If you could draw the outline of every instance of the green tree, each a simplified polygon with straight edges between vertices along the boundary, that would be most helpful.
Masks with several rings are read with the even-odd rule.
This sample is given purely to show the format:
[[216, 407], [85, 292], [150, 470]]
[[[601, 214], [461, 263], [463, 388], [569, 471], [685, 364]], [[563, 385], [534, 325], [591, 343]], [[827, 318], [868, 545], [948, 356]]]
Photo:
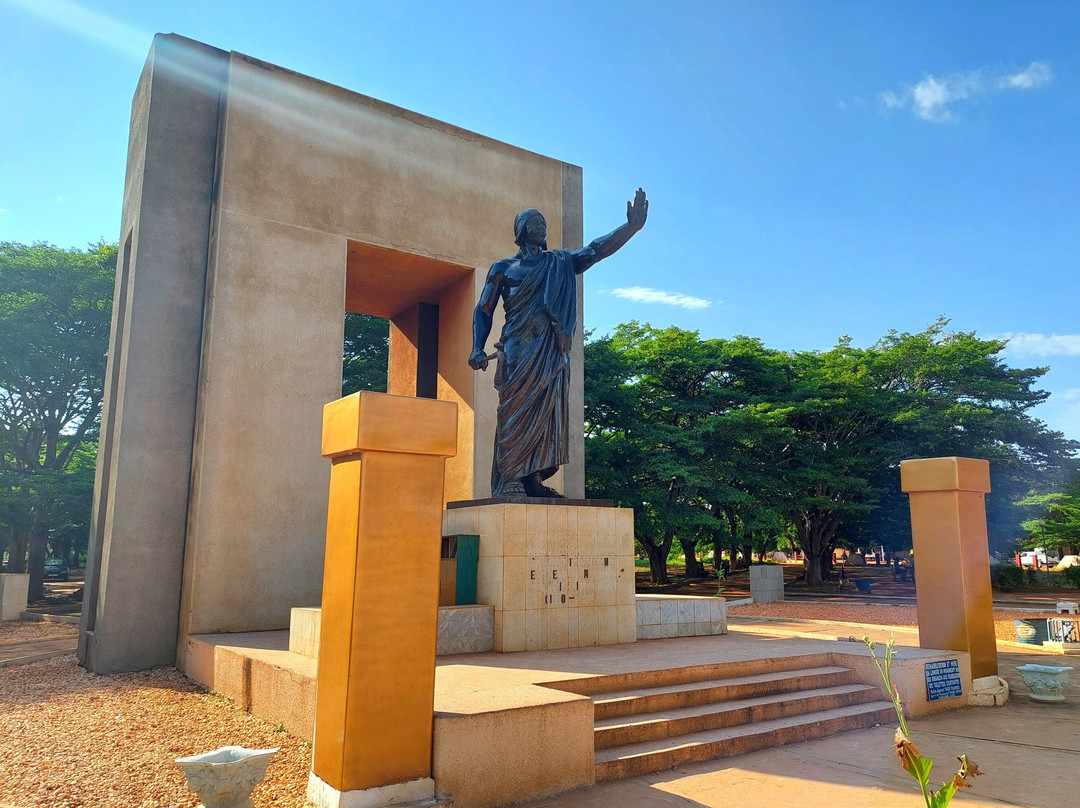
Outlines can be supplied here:
[[1018, 491], [1053, 490], [1077, 446], [1026, 413], [1048, 395], [1034, 388], [1046, 368], [1010, 369], [1000, 355], [1006, 343], [947, 331], [947, 321], [941, 319], [919, 334], [891, 332], [871, 348], [858, 349], [845, 338], [828, 352], [775, 352], [749, 338], [702, 341], [695, 332], [628, 324], [586, 346], [586, 454], [588, 490], [635, 508], [638, 540], [649, 557], [654, 580], [666, 581], [666, 558], [676, 536], [692, 570], [698, 543], [711, 537], [715, 554], [722, 545], [744, 553], [769, 548], [777, 537], [790, 532], [806, 555], [807, 582], [820, 585], [829, 575], [833, 549], [842, 541], [901, 549], [910, 539], [906, 497], [899, 493], [899, 461], [914, 457], [964, 455], [992, 460], [996, 498], [987, 497], [992, 537], [1016, 532], [1020, 516], [1012, 504]]
[[1023, 543], [1027, 548], [1042, 547], [1047, 549], [1080, 548], [1080, 476], [1075, 476], [1063, 490], [1046, 494], [1035, 494], [1024, 498], [1017, 504], [1021, 506], [1037, 508], [1038, 516], [1022, 522], [1021, 527], [1027, 534]]
[[595, 495], [606, 496], [635, 509], [636, 538], [649, 558], [653, 580], [660, 584], [669, 580], [666, 565], [672, 542], [677, 539], [684, 552], [690, 577], [705, 573], [698, 557], [701, 548], [710, 542], [715, 550], [718, 536], [726, 534], [729, 514], [738, 516], [750, 501], [764, 508], [761, 489], [750, 489], [761, 473], [751, 471], [752, 462], [746, 456], [757, 452], [755, 437], [747, 428], [756, 421], [742, 417], [741, 411], [754, 404], [764, 380], [776, 375], [772, 354], [755, 341], [741, 336], [733, 340], [701, 340], [696, 332], [631, 323], [620, 326], [613, 335], [586, 345], [586, 454], [587, 488]]
[[23, 548], [29, 549], [30, 600], [43, 597], [43, 567], [51, 532], [53, 507], [61, 500], [72, 501], [72, 485], [63, 476], [77, 467], [80, 450], [93, 438], [101, 408], [117, 248], [101, 242], [85, 251], [60, 249], [48, 244], [27, 245], [0, 242], [0, 466], [2, 474], [4, 530], [7, 534], [11, 568], [23, 570]]
[[1010, 505], [1018, 486], [1058, 479], [1077, 446], [1026, 413], [1049, 394], [1034, 388], [1047, 368], [1011, 369], [1001, 356], [1006, 342], [980, 339], [973, 333], [947, 331], [948, 321], [942, 318], [918, 334], [891, 332], [870, 349], [855, 349], [846, 338], [826, 354], [799, 354], [799, 383], [790, 402], [778, 402], [793, 433], [782, 456], [790, 516], [808, 558], [807, 579], [812, 585], [825, 579], [832, 550], [841, 536], [860, 535], [868, 545], [877, 543], [880, 522], [882, 497], [892, 505], [894, 519], [902, 499], [893, 496], [899, 480], [898, 463], [905, 458], [962, 455], [991, 460], [998, 497], [987, 499], [990, 523], [1000, 539], [1010, 523], [1014, 532], [1019, 518]]
[[389, 320], [372, 316], [346, 312], [345, 316], [342, 395], [346, 396], [356, 392], [367, 390], [386, 393], [389, 337]]

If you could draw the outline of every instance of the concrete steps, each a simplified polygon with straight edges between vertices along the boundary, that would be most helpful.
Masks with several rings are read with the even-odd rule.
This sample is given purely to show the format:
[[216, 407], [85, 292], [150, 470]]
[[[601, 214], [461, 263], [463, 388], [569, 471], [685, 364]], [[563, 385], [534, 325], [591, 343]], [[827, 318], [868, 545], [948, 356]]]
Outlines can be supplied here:
[[693, 682], [594, 696], [594, 717], [598, 719], [647, 713], [715, 702], [746, 698], [769, 693], [786, 692], [843, 684], [852, 681], [851, 669], [835, 666], [822, 666], [808, 669], [729, 677], [721, 679]]
[[668, 672], [669, 682], [657, 681], [656, 672], [642, 674], [643, 686], [635, 687], [634, 676], [624, 677], [617, 690], [590, 694], [594, 702], [595, 773], [597, 782], [655, 772], [687, 763], [730, 756], [894, 721], [892, 703], [881, 699], [880, 689], [854, 681], [853, 670], [812, 659], [793, 659], [782, 666], [789, 669], [745, 672], [732, 665], [698, 668], [689, 675], [676, 669]]
[[809, 713], [819, 710], [850, 706], [879, 700], [878, 689], [862, 684], [846, 684], [833, 687], [810, 689], [794, 695], [786, 693], [719, 703], [710, 703], [638, 716], [629, 721], [621, 717], [605, 719], [596, 722], [594, 736], [596, 749], [604, 749], [743, 724], [755, 723]]

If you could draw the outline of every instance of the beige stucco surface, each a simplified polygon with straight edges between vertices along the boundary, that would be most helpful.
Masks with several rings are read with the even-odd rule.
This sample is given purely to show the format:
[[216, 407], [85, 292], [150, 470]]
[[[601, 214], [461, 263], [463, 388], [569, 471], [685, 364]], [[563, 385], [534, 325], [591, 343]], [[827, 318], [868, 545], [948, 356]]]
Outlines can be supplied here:
[[[318, 455], [321, 406], [339, 396], [346, 284], [363, 299], [364, 278], [349, 278], [349, 249], [368, 244], [368, 253], [400, 256], [380, 274], [371, 265], [369, 283], [391, 284], [399, 266], [428, 266], [447, 273], [444, 286], [424, 290], [425, 302], [439, 305], [438, 397], [458, 403], [459, 455], [448, 464], [444, 499], [487, 497], [497, 401], [491, 374], [469, 370], [472, 311], [491, 262], [514, 253], [512, 218], [526, 206], [545, 211], [552, 247], [581, 247], [581, 169], [253, 59], [171, 35], [156, 37], [133, 102], [121, 243], [122, 254], [108, 376], [81, 652], [103, 671], [182, 661], [187, 633], [284, 628], [292, 607], [319, 602], [330, 464]], [[570, 496], [583, 496], [583, 448], [576, 437], [565, 486]], [[580, 330], [573, 357], [572, 418], [581, 421], [582, 375]], [[140, 583], [153, 566], [153, 584]]]
[[322, 404], [340, 396], [341, 290], [343, 284], [345, 239], [324, 233], [222, 210], [218, 216], [210, 297], [206, 319], [181, 611], [181, 634], [266, 629], [287, 625], [293, 592], [319, 592], [329, 467], [319, 454]]
[[224, 52], [177, 37], [157, 37], [133, 97], [119, 250], [79, 648], [81, 662], [99, 673], [171, 664], [175, 659], [198, 381], [214, 166], [217, 156], [219, 92], [225, 65]]
[[[230, 55], [219, 151], [218, 188], [209, 265], [210, 290], [203, 345], [193, 482], [185, 562], [181, 634], [284, 627], [291, 607], [318, 601], [329, 468], [318, 454], [318, 427], [322, 404], [338, 396], [347, 243], [363, 242], [476, 269], [471, 283], [452, 282], [440, 292], [439, 396], [460, 404], [461, 457], [448, 469], [448, 499], [487, 496], [496, 399], [489, 374], [476, 374], [464, 364], [471, 344], [471, 313], [491, 261], [513, 252], [512, 220], [518, 210], [532, 205], [545, 211], [551, 234], [564, 234], [564, 164], [237, 54]], [[575, 364], [581, 381], [580, 339]], [[580, 217], [580, 199], [570, 207]]]

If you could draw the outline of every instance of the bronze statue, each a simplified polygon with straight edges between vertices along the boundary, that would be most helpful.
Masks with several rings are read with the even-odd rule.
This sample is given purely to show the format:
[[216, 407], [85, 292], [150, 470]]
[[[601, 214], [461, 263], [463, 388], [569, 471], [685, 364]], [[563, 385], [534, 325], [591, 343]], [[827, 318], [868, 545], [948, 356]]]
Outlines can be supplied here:
[[[542, 484], [568, 461], [569, 356], [577, 319], [575, 276], [619, 250], [646, 222], [649, 202], [640, 187], [627, 205], [627, 223], [579, 250], [546, 250], [546, 221], [537, 209], [523, 210], [515, 219], [515, 242], [520, 248], [516, 256], [493, 263], [474, 313], [474, 348], [468, 364], [475, 370], [486, 370], [490, 359], [498, 357], [494, 381], [499, 394], [491, 490], [493, 496], [561, 497], [559, 493]], [[504, 302], [505, 324], [494, 354], [486, 356], [485, 347], [492, 325], [492, 315], [500, 297]]]

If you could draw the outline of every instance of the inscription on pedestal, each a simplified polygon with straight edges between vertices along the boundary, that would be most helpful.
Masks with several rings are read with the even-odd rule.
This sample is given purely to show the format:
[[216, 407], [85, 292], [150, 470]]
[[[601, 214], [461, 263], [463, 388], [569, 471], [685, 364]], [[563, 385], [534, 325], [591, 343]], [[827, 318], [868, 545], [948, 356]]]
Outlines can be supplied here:
[[637, 636], [634, 583], [633, 519], [631, 510], [605, 507], [500, 503], [446, 510], [444, 525], [447, 532], [475, 533], [480, 536], [477, 590], [477, 601], [495, 607], [495, 650], [512, 651], [572, 647], [635, 641]]

